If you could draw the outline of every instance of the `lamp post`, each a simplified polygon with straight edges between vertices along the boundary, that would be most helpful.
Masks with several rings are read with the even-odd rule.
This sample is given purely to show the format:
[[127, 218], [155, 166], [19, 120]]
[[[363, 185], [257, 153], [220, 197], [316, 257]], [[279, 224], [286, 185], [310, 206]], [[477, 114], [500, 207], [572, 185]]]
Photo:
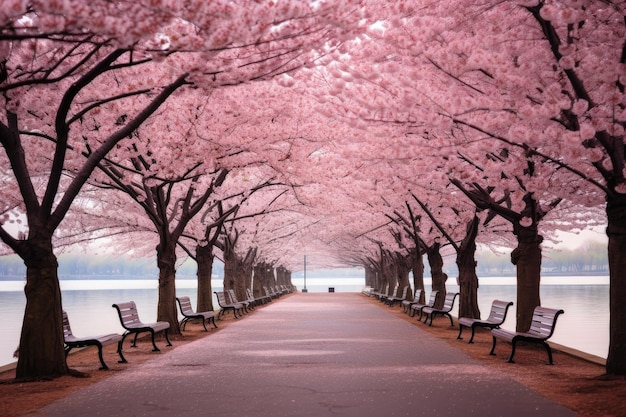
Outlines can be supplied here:
[[304, 286], [302, 292], [304, 293], [308, 292], [308, 291], [306, 287], [306, 255], [304, 255]]

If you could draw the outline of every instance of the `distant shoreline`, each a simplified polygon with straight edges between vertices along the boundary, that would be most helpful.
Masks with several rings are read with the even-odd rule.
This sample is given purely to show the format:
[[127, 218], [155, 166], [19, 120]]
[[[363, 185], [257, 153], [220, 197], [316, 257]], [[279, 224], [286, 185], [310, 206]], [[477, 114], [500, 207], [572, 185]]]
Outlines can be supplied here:
[[[127, 280], [155, 280], [159, 277], [151, 276], [130, 276], [108, 275], [72, 275], [60, 277], [60, 281], [91, 280], [110, 280], [114, 281]], [[541, 275], [546, 277], [551, 276], [555, 277], [562, 276], [573, 276], [604, 277], [609, 276], [609, 271], [606, 272], [563, 272], [557, 273], [553, 272], [543, 273]], [[516, 278], [515, 274], [508, 273], [506, 274], [479, 274], [479, 279], [508, 278]], [[329, 278], [340, 279], [365, 279], [364, 277], [344, 276], [337, 277], [321, 276], [307, 276], [307, 279], [325, 279]], [[19, 281], [24, 280], [24, 276], [9, 275], [5, 276], [0, 276], [0, 281]], [[197, 278], [196, 276], [180, 275], [176, 279], [189, 280], [193, 280]], [[211, 280], [223, 280], [222, 276], [214, 276]], [[430, 276], [424, 276], [424, 278], [430, 279]], [[298, 279], [302, 277], [294, 277], [294, 279]]]

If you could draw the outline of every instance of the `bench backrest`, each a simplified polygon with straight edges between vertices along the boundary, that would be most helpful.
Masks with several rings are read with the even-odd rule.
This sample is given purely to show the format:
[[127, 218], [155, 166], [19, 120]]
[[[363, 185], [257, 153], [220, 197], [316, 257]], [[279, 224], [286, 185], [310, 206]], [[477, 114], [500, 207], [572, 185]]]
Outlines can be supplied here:
[[137, 309], [134, 301], [130, 301], [130, 302], [114, 304], [113, 305], [118, 311], [119, 316], [121, 322], [124, 327], [129, 324], [141, 323], [139, 318]]
[[403, 300], [406, 299], [408, 291], [410, 287], [409, 286], [405, 286], [403, 289], [402, 295], [401, 297]]
[[215, 293], [217, 297], [218, 303], [222, 307], [227, 305], [228, 304], [226, 300], [225, 293], [223, 292], [213, 292]]
[[454, 304], [455, 298], [460, 294], [453, 292], [447, 292], [445, 296], [443, 307], [442, 306], [441, 310], [448, 312], [452, 310]]
[[194, 315], [195, 313], [192, 308], [190, 298], [187, 296], [184, 296], [180, 297], [175, 298], [178, 302], [181, 312], [183, 316], [188, 315]]
[[492, 304], [489, 316], [486, 320], [491, 323], [501, 324], [505, 321], [509, 307], [513, 305], [513, 302], [509, 301], [504, 301], [495, 299]]
[[531, 326], [528, 332], [538, 337], [547, 339], [552, 336], [558, 316], [565, 311], [538, 306], [534, 309]]
[[420, 299], [422, 294], [423, 290], [419, 289], [416, 289], [414, 295], [413, 301], [415, 302], [419, 302]]
[[436, 290], [432, 290], [434, 291], [431, 291], [430, 298], [428, 302], [427, 306], [431, 307], [435, 305], [437, 298], [438, 292], [440, 291]]
[[63, 324], [64, 338], [72, 337], [73, 336], [68, 317], [67, 313], [63, 310]]
[[232, 304], [239, 303], [239, 302], [237, 298], [233, 289], [228, 289], [228, 293], [230, 297]]
[[389, 296], [392, 298], [396, 298], [398, 293], [398, 289], [399, 289], [397, 285], [394, 288], [394, 289], [391, 295]]

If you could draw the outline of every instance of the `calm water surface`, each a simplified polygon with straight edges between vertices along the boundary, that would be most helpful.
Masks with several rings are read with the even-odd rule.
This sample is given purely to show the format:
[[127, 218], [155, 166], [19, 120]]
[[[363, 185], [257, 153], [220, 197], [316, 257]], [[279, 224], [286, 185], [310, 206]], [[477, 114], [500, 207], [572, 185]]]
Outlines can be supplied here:
[[[605, 358], [608, 352], [609, 336], [609, 292], [608, 277], [545, 277], [541, 292], [542, 306], [564, 309], [565, 313], [559, 317], [555, 333], [551, 341]], [[147, 322], [156, 320], [158, 294], [156, 281], [146, 280], [84, 280], [70, 281], [62, 280], [61, 285], [64, 308], [68, 313], [73, 332], [78, 336], [87, 336], [115, 332], [120, 333], [124, 331], [119, 324], [116, 310], [112, 308], [112, 304], [132, 300], [136, 302], [141, 319]], [[0, 282], [0, 316], [4, 318], [0, 329], [0, 366], [14, 362], [12, 355], [18, 344], [24, 312], [25, 300], [22, 282]], [[487, 316], [493, 299], [516, 301], [515, 278], [483, 278], [479, 290], [479, 304], [483, 318]], [[307, 279], [306, 287], [309, 292], [327, 292], [331, 286], [338, 292], [359, 292], [363, 287], [363, 279], [341, 278]], [[196, 280], [177, 280], [177, 292], [179, 296], [189, 296], [194, 306], [196, 302]], [[515, 314], [511, 309], [503, 328], [515, 330]], [[293, 283], [301, 290], [304, 286], [303, 279], [294, 278]], [[458, 291], [458, 287], [449, 280], [446, 288], [450, 291]], [[213, 290], [221, 291], [222, 281], [213, 281]], [[425, 279], [428, 296], [431, 280]], [[214, 300], [216, 309], [219, 304]], [[458, 309], [455, 305], [454, 316]]]

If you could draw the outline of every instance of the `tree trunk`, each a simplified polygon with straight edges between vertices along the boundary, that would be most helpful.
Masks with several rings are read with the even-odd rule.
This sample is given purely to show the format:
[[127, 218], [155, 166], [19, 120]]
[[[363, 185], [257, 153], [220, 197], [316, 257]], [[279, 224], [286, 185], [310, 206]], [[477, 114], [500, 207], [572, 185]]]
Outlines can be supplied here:
[[516, 227], [517, 231], [518, 247], [511, 252], [511, 261], [517, 268], [517, 290], [516, 329], [519, 333], [528, 331], [531, 325], [533, 312], [535, 307], [541, 305], [540, 296], [541, 249], [540, 245], [543, 239], [538, 233], [535, 221], [531, 227]]
[[29, 249], [29, 256], [23, 256], [26, 267], [26, 283], [25, 287], [26, 305], [19, 346], [19, 355], [16, 372], [16, 380], [30, 380], [45, 377], [56, 376], [68, 373], [64, 349], [61, 294], [58, 276], [58, 264], [52, 248], [51, 238], [41, 237], [37, 237], [28, 239]]
[[286, 268], [282, 266], [281, 266], [277, 268], [276, 267], [277, 283], [280, 285], [284, 285], [290, 288], [291, 288], [292, 284], [291, 279], [291, 271], [290, 271]]
[[252, 288], [253, 276], [253, 266], [251, 262], [244, 262], [243, 269], [243, 294], [245, 295], [245, 299], [247, 299], [247, 289], [251, 289]]
[[234, 289], [234, 283], [235, 277], [237, 273], [237, 268], [236, 255], [232, 252], [228, 251], [224, 251], [224, 258], [223, 260], [224, 264], [224, 268], [223, 289], [226, 293], [229, 289]]
[[224, 291], [233, 290], [238, 301], [241, 301], [247, 299], [245, 288], [246, 281], [245, 277], [246, 271], [246, 265], [243, 259], [233, 251], [226, 251], [224, 254], [224, 281], [223, 283]]
[[176, 291], [175, 280], [176, 270], [175, 266], [177, 257], [175, 250], [177, 245], [168, 243], [162, 243], [157, 246], [157, 262], [159, 270], [159, 283], [157, 317], [157, 321], [166, 321], [170, 323], [169, 334], [181, 334], [180, 326], [178, 320], [178, 315], [176, 307]]
[[607, 228], [608, 242], [608, 254], [610, 274], [610, 329], [609, 350], [606, 363], [606, 372], [610, 375], [626, 375], [626, 302], [626, 277], [621, 276], [626, 270], [626, 225], [626, 195], [615, 194], [607, 196], [607, 214], [608, 224]]
[[266, 296], [263, 286], [267, 287], [267, 280], [265, 276], [265, 268], [264, 264], [260, 263], [253, 267], [253, 294], [255, 297]]
[[466, 234], [458, 249], [456, 260], [459, 272], [459, 285], [460, 289], [459, 304], [459, 317], [480, 318], [480, 310], [478, 304], [478, 278], [476, 272], [476, 264], [475, 255], [479, 221], [478, 217], [476, 215], [467, 225], [466, 230]]
[[427, 252], [427, 256], [431, 270], [432, 284], [432, 290], [438, 291], [437, 299], [435, 304], [435, 308], [441, 308], [445, 299], [447, 274], [443, 273], [443, 260], [439, 250], [441, 246], [439, 242], [435, 242], [432, 246], [428, 247]]
[[538, 224], [543, 215], [539, 205], [535, 200], [532, 193], [527, 193], [524, 197], [525, 206], [520, 213], [523, 219], [531, 219], [532, 223], [528, 226], [522, 226], [519, 220], [513, 221], [513, 233], [517, 236], [518, 246], [511, 252], [511, 261], [517, 268], [517, 290], [516, 329], [519, 333], [528, 331], [532, 323], [534, 308], [541, 305], [540, 294], [541, 260], [541, 249], [540, 245], [543, 239], [538, 232]]
[[374, 269], [368, 266], [364, 266], [365, 274], [365, 285], [377, 290], [381, 290], [378, 286], [376, 273]]
[[268, 281], [273, 288], [275, 288], [277, 284], [274, 267], [266, 263], [267, 269]]
[[197, 276], [198, 283], [197, 294], [197, 311], [214, 311], [213, 302], [212, 285], [211, 280], [213, 263], [214, 261], [213, 246], [209, 245], [202, 246], [198, 245], [196, 248]]
[[398, 284], [398, 267], [396, 258], [392, 253], [385, 252], [384, 256], [383, 267], [384, 268], [383, 273], [389, 285], [387, 295], [390, 296], [394, 295], [394, 291]]
[[409, 267], [409, 261], [407, 257], [403, 256], [398, 252], [396, 256], [397, 262], [396, 260], [397, 269], [396, 267], [397, 275], [398, 291], [398, 295], [400, 298], [405, 287], [409, 287], [407, 291], [407, 297], [409, 297], [410, 286], [409, 277], [410, 268]]
[[413, 276], [414, 290], [422, 290], [419, 300], [414, 300], [424, 304], [425, 302], [425, 296], [424, 292], [425, 288], [424, 283], [424, 267], [423, 256], [419, 249], [420, 248], [415, 248], [413, 253], [411, 257], [412, 265], [411, 269], [412, 269]]

